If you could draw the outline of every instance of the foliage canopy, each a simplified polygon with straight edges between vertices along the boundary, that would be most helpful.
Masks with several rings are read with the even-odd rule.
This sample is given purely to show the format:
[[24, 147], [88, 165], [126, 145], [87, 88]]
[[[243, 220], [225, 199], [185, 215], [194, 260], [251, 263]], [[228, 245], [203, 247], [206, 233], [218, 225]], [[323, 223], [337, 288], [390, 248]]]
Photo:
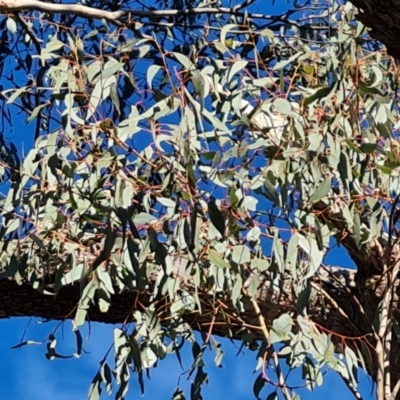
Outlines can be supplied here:
[[[3, 284], [28, 285], [56, 302], [63, 291], [79, 287], [79, 299], [65, 318], [72, 318], [77, 341], [76, 357], [82, 356], [81, 327], [94, 315], [93, 306], [103, 313], [117, 313], [121, 326], [115, 329], [114, 355], [104, 358], [89, 390], [89, 399], [99, 399], [102, 388], [123, 400], [134, 372], [143, 391], [143, 374], [171, 353], [178, 355], [185, 342], [191, 342], [193, 354], [191, 399], [201, 399], [201, 385], [208, 381], [202, 354], [211, 346], [218, 366], [224, 355], [213, 333], [242, 341], [242, 347], [257, 352], [257, 376], [253, 390], [257, 399], [267, 382], [271, 400], [281, 394], [287, 399], [301, 398], [282, 371], [281, 362], [291, 369], [301, 368], [306, 385], [312, 390], [322, 384], [326, 370], [337, 371], [357, 399], [357, 369], [362, 368], [376, 380], [378, 398], [396, 398], [400, 373], [397, 338], [390, 344], [392, 332], [399, 333], [397, 300], [398, 204], [400, 160], [398, 91], [398, 66], [381, 45], [371, 37], [351, 4], [340, 1], [296, 1], [278, 15], [267, 15], [268, 3], [257, 0], [241, 2], [185, 0], [123, 3], [89, 0], [78, 6], [42, 3], [5, 8], [14, 12], [1, 20], [0, 57], [2, 124], [0, 176], [7, 193], [1, 205], [0, 274]], [[345, 248], [357, 268], [357, 275], [351, 270], [326, 266], [323, 259], [338, 246]], [[11, 138], [22, 114], [32, 146], [22, 158], [15, 144], [4, 139]], [[60, 357], [56, 349], [57, 328], [48, 337], [47, 358]], [[130, 292], [132, 300], [121, 309], [118, 297]], [[270, 365], [275, 370], [276, 380], [265, 372]], [[186, 398], [178, 387], [172, 398]], [[202, 332], [200, 340], [192, 330]], [[36, 309], [31, 314], [45, 315]]]

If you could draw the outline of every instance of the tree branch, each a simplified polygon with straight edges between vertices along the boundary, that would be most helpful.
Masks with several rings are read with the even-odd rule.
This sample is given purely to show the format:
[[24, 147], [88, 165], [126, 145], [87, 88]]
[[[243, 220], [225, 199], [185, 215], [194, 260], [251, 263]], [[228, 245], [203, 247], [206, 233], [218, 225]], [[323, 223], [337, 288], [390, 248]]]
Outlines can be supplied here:
[[[0, 282], [0, 318], [7, 318], [21, 316], [33, 316], [48, 319], [63, 319], [70, 315], [80, 299], [80, 287], [79, 283], [63, 286], [57, 296], [42, 294], [27, 283], [17, 284], [14, 280], [2, 278]], [[96, 305], [92, 305], [88, 314], [91, 321], [116, 324], [132, 320], [131, 309], [138, 301], [145, 306], [150, 305], [151, 287], [148, 291], [142, 290], [123, 290], [125, 291], [111, 295], [111, 305], [107, 313], [102, 313]], [[256, 297], [263, 317], [266, 321], [272, 321], [282, 314], [287, 312], [296, 315], [298, 311], [291, 296], [291, 283], [289, 279], [283, 283], [284, 293], [279, 295], [266, 283], [260, 288]], [[348, 320], [344, 320], [337, 307], [328, 305], [322, 310], [319, 299], [315, 298], [310, 304], [309, 317], [319, 325], [339, 334], [354, 335], [366, 334], [368, 324], [348, 323]], [[207, 292], [199, 292], [202, 309], [201, 316], [197, 311], [185, 315], [185, 319], [194, 326], [198, 324], [208, 330], [210, 319], [214, 314]], [[225, 312], [232, 316], [238, 332], [243, 326], [259, 326], [259, 317], [251, 306], [238, 316], [238, 311], [230, 304], [226, 304]], [[223, 323], [227, 323], [225, 316], [222, 311], [215, 316], [215, 321], [212, 334], [225, 335]], [[321, 282], [321, 285], [331, 298], [335, 298], [335, 303], [339, 304], [345, 296], [330, 286]], [[254, 330], [255, 335], [263, 340], [260, 330]], [[48, 291], [52, 290], [52, 283], [42, 287]], [[357, 332], [353, 329], [357, 325]], [[236, 331], [232, 329], [234, 336]], [[236, 337], [241, 337], [239, 333]]]
[[291, 400], [292, 398], [287, 387], [286, 388], [285, 380], [283, 376], [278, 357], [277, 353], [274, 347], [271, 343], [269, 333], [267, 327], [265, 323], [265, 318], [262, 314], [258, 304], [257, 300], [252, 297], [248, 296], [245, 290], [244, 291], [246, 296], [249, 298], [252, 305], [255, 313], [258, 318], [262, 333], [267, 344], [271, 348], [273, 362], [280, 387], [283, 395], [286, 400]]
[[351, 392], [352, 392], [353, 396], [358, 400], [363, 400], [363, 398], [361, 394], [350, 380], [345, 376], [344, 376], [342, 372], [338, 372], [343, 381]]
[[72, 14], [91, 19], [104, 19], [121, 26], [120, 18], [126, 15], [126, 11], [121, 10], [113, 12], [94, 8], [77, 4], [59, 4], [47, 3], [37, 0], [0, 0], [0, 11], [5, 12], [14, 12], [26, 10], [37, 11], [53, 14], [59, 13], [66, 14]]
[[37, 37], [34, 32], [29, 26], [23, 17], [21, 17], [19, 13], [15, 14], [17, 20], [22, 26], [23, 28], [29, 36], [33, 43], [35, 47], [38, 54], [40, 54], [41, 50], [41, 45], [43, 42], [43, 40], [38, 38]]
[[[123, 26], [123, 17], [155, 18], [156, 17], [160, 18], [198, 15], [223, 14], [234, 15], [240, 17], [246, 17], [252, 19], [259, 19], [275, 21], [286, 21], [291, 23], [297, 25], [296, 21], [290, 21], [286, 19], [296, 10], [290, 10], [284, 14], [276, 16], [263, 14], [240, 12], [238, 8], [216, 7], [202, 7], [180, 10], [176, 9], [162, 10], [140, 10], [136, 9], [112, 11], [98, 9], [78, 4], [59, 4], [47, 3], [37, 0], [0, 0], [0, 12], [15, 12], [25, 10], [39, 11], [51, 14], [61, 13], [62, 14], [72, 14], [91, 19], [104, 19], [118, 26]], [[247, 1], [241, 8], [247, 7], [253, 1]]]

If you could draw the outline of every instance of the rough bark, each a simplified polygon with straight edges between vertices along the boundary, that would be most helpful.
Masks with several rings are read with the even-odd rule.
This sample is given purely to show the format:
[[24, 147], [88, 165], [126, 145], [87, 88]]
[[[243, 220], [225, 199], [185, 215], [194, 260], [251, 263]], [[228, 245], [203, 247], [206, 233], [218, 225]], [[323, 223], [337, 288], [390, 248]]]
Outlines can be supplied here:
[[[56, 296], [42, 294], [27, 283], [18, 285], [13, 279], [2, 279], [0, 283], [0, 318], [6, 318], [28, 316], [34, 316], [46, 319], [61, 319], [73, 316], [75, 308], [79, 301], [80, 293], [80, 284], [65, 285]], [[110, 309], [105, 313], [100, 312], [95, 304], [91, 306], [88, 318], [92, 321], [107, 323], [119, 323], [132, 320], [132, 310], [149, 305], [151, 290], [125, 290], [112, 296]], [[271, 321], [283, 313], [288, 312], [298, 313], [290, 293], [290, 281], [286, 280], [284, 285], [285, 289], [280, 296], [268, 288], [268, 284], [263, 284], [258, 293], [258, 298], [263, 314], [267, 321]], [[309, 316], [325, 329], [348, 334], [354, 330], [350, 323], [346, 324], [336, 308], [328, 302], [321, 300], [321, 296], [317, 292], [309, 309]], [[250, 310], [240, 315], [236, 309], [222, 298], [217, 297], [216, 305], [222, 304], [226, 305], [216, 315], [218, 323], [224, 321], [224, 314], [231, 314], [238, 329], [244, 324], [257, 326], [257, 316]], [[202, 316], [197, 311], [187, 314], [185, 318], [196, 328], [200, 328], [203, 323], [209, 323], [214, 313], [213, 297], [205, 293], [200, 293], [202, 308]], [[340, 293], [331, 285], [316, 283], [315, 287], [319, 287], [331, 295], [333, 299], [345, 309], [351, 311], [354, 306], [350, 294]], [[355, 277], [355, 271], [337, 268], [334, 273], [338, 276], [345, 275], [349, 281]], [[214, 333], [220, 334], [224, 332], [224, 326], [215, 323]], [[167, 300], [166, 298], [157, 302], [160, 309]], [[356, 324], [362, 325], [362, 321], [356, 321], [358, 316], [354, 315]], [[327, 273], [321, 269], [321, 274], [326, 277]]]
[[400, 2], [395, 0], [352, 0], [352, 3], [360, 10], [356, 18], [370, 29], [370, 35], [384, 44], [387, 48], [389, 54], [396, 59], [400, 59], [400, 43], [398, 39], [400, 36]]

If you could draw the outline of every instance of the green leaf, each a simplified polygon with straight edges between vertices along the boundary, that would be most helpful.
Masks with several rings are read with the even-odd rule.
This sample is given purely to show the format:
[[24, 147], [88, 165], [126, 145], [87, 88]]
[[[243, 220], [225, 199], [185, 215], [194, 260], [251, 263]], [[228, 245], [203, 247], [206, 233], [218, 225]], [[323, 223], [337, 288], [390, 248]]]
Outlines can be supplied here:
[[250, 262], [251, 258], [250, 252], [247, 246], [242, 245], [238, 245], [233, 248], [232, 255], [232, 261], [239, 265], [240, 264], [242, 264]]
[[86, 121], [96, 114], [98, 108], [102, 101], [106, 99], [110, 94], [110, 89], [112, 84], [116, 84], [116, 76], [111, 76], [105, 79], [101, 79], [96, 83], [92, 93], [90, 97], [90, 102], [88, 110], [86, 117]]
[[39, 115], [42, 109], [46, 108], [49, 105], [47, 104], [40, 104], [39, 106], [35, 107], [36, 108], [32, 111], [31, 115], [27, 118], [27, 122], [29, 122], [31, 121]]
[[333, 95], [337, 87], [337, 83], [333, 82], [329, 87], [324, 87], [316, 91], [315, 93], [304, 100], [305, 105], [312, 105], [314, 102], [329, 99], [331, 95]]
[[295, 54], [287, 59], [283, 59], [283, 60], [278, 62], [272, 69], [274, 70], [272, 71], [277, 71], [281, 70], [286, 66], [300, 57], [301, 53], [299, 52]]
[[7, 29], [11, 34], [15, 34], [17, 31], [17, 25], [13, 17], [8, 17], [6, 21], [6, 25]]
[[220, 343], [216, 340], [214, 340], [210, 343], [212, 343], [212, 347], [216, 353], [214, 360], [215, 365], [218, 367], [222, 367], [222, 360], [224, 356], [225, 352], [222, 349], [221, 343]]
[[354, 386], [357, 387], [358, 379], [357, 370], [358, 372], [358, 363], [357, 356], [354, 352], [349, 346], [345, 346], [345, 354], [347, 369], [348, 369], [349, 375]]
[[291, 112], [292, 108], [290, 102], [285, 99], [281, 98], [276, 98], [278, 99], [275, 99], [273, 103], [272, 103], [276, 110], [285, 115], [289, 115]]
[[257, 226], [251, 229], [250, 229], [246, 236], [246, 239], [250, 241], [257, 241], [260, 237], [261, 233], [261, 229]]
[[377, 67], [379, 66], [373, 65], [372, 64], [371, 68], [375, 76], [374, 77], [374, 82], [368, 87], [372, 88], [379, 87], [381, 84], [383, 80], [383, 74], [380, 68]]
[[253, 268], [257, 268], [259, 272], [262, 272], [268, 270], [270, 266], [270, 263], [265, 259], [253, 258], [251, 261], [251, 267]]
[[314, 192], [310, 197], [309, 202], [312, 203], [322, 199], [327, 196], [331, 189], [331, 176], [320, 183]]
[[234, 286], [232, 290], [232, 296], [231, 294], [232, 303], [236, 308], [237, 306], [237, 302], [240, 298], [241, 297], [241, 293], [243, 282], [242, 278], [241, 278], [240, 274], [237, 274], [236, 279]]
[[281, 240], [279, 237], [279, 232], [280, 231], [276, 230], [273, 243], [273, 251], [274, 259], [279, 269], [279, 272], [283, 274], [285, 266], [284, 263], [284, 248]]
[[102, 381], [101, 380], [101, 375], [98, 373], [93, 380], [90, 386], [88, 395], [88, 399], [91, 400], [100, 400], [102, 390], [100, 386]]
[[173, 393], [172, 398], [171, 400], [186, 400], [185, 395], [184, 397], [184, 393], [180, 388], [176, 388], [175, 392]]
[[[207, 96], [209, 95], [210, 91], [210, 84], [208, 80], [202, 74], [198, 73], [193, 73], [192, 80], [194, 88], [196, 92], [200, 97], [201, 105], [201, 110], [205, 109], [204, 108], [204, 103]], [[193, 115], [192, 111], [188, 108], [185, 108], [185, 112], [186, 116], [191, 115]], [[195, 125], [193, 122], [193, 126], [195, 129]]]
[[263, 77], [265, 78], [261, 78], [255, 79], [250, 81], [251, 84], [257, 87], [267, 87], [272, 86], [276, 83], [277, 79], [278, 78], [268, 77]]
[[290, 237], [289, 243], [287, 249], [286, 263], [289, 268], [290, 268], [292, 275], [293, 280], [296, 281], [297, 279], [297, 269], [298, 247], [298, 236], [294, 235]]
[[6, 235], [14, 231], [19, 228], [20, 224], [20, 219], [18, 218], [14, 218], [16, 219], [11, 220], [6, 229], [5, 234]]
[[239, 61], [235, 61], [230, 67], [228, 71], [227, 81], [229, 82], [233, 79], [236, 74], [247, 66], [248, 62], [249, 61], [241, 60], [237, 60]]
[[30, 340], [26, 341], [25, 341], [11, 347], [11, 349], [16, 349], [29, 345], [39, 345], [43, 344], [41, 342], [37, 342]]
[[102, 282], [105, 288], [109, 294], [114, 294], [115, 292], [112, 283], [110, 275], [103, 266], [99, 266], [96, 271], [97, 272], [97, 276], [100, 282]]
[[373, 152], [378, 152], [382, 154], [385, 154], [385, 151], [379, 146], [375, 144], [369, 143], [365, 143], [360, 146], [361, 153], [362, 152], [368, 154], [375, 153]]
[[185, 69], [190, 70], [195, 68], [195, 67], [192, 61], [186, 56], [182, 54], [177, 52], [172, 52], [174, 53], [171, 53], [181, 65], [185, 67]]
[[273, 39], [275, 35], [273, 31], [269, 29], [263, 29], [260, 33], [261, 35], [270, 39]]
[[118, 70], [119, 71], [123, 71], [124, 63], [118, 62], [115, 60], [112, 62], [109, 61], [106, 65], [104, 70], [102, 74], [101, 73], [101, 78], [104, 82], [108, 82], [110, 77], [117, 75]]
[[14, 91], [12, 95], [7, 99], [7, 104], [12, 104], [22, 93], [30, 91], [29, 90], [28, 88], [24, 86]]
[[213, 249], [209, 249], [208, 260], [216, 266], [220, 268], [223, 268], [230, 269], [230, 264], [222, 259], [217, 252]]
[[230, 30], [241, 28], [238, 25], [234, 24], [228, 24], [224, 26], [223, 27], [221, 30], [220, 37], [220, 41], [221, 43], [225, 43], [226, 39], [226, 36]]
[[146, 213], [139, 213], [141, 214], [137, 214], [133, 219], [133, 222], [137, 225], [144, 225], [149, 224], [155, 221], [156, 219], [155, 217], [150, 214]]
[[213, 43], [215, 47], [221, 54], [225, 54], [228, 50], [227, 46], [225, 44], [218, 41], [216, 41]]
[[265, 385], [267, 383], [262, 374], [260, 374], [255, 381], [253, 387], [253, 392], [255, 396], [258, 400], [260, 399], [259, 395], [262, 389]]
[[112, 372], [109, 366], [105, 361], [101, 366], [100, 372], [102, 380], [102, 381], [106, 387], [107, 392], [110, 396], [112, 392]]
[[225, 219], [222, 213], [216, 204], [215, 199], [211, 198], [208, 203], [208, 211], [210, 218], [211, 221], [222, 237], [225, 237], [226, 224]]
[[46, 53], [51, 53], [55, 51], [57, 51], [63, 48], [65, 44], [64, 43], [60, 41], [54, 36], [47, 42], [46, 46], [42, 51]]
[[287, 314], [283, 314], [273, 321], [273, 325], [270, 331], [270, 340], [271, 344], [278, 343], [289, 338], [288, 334], [292, 331], [293, 321], [291, 317]]
[[158, 65], [154, 64], [152, 65], [150, 65], [147, 71], [147, 83], [149, 87], [150, 91], [152, 88], [152, 84], [153, 80], [156, 75], [161, 69], [162, 68]]
[[75, 357], [78, 358], [81, 356], [82, 350], [83, 340], [80, 330], [76, 328], [75, 330], [74, 328], [74, 332], [76, 336], [77, 349], [75, 353], [74, 354]]
[[176, 202], [174, 200], [167, 198], [160, 197], [156, 200], [164, 206], [168, 208], [175, 208], [176, 206]]
[[84, 324], [89, 307], [94, 298], [95, 293], [98, 287], [98, 282], [93, 280], [87, 284], [85, 288], [82, 293], [77, 311], [75, 317], [75, 322], [77, 327], [81, 326]]

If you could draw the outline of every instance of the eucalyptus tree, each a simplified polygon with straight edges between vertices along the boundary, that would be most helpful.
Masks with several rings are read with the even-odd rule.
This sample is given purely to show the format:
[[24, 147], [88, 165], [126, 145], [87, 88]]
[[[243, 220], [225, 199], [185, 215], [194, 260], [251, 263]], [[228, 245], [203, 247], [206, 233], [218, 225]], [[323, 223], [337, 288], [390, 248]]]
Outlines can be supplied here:
[[[299, 399], [289, 375], [281, 371], [284, 363], [290, 372], [299, 369], [310, 391], [323, 384], [325, 372], [337, 373], [349, 387], [349, 397], [362, 398], [357, 387], [361, 368], [374, 379], [378, 399], [395, 399], [400, 388], [398, 279], [400, 162], [398, 90], [399, 67], [378, 38], [397, 56], [397, 43], [389, 43], [382, 2], [354, 0], [360, 11], [344, 1], [296, 1], [275, 15], [269, 13], [271, 4], [262, 0], [232, 1], [179, 0], [146, 2], [84, 1], [80, 4], [56, 4], [32, 0], [3, 0], [2, 4], [0, 65], [2, 110], [1, 162], [0, 169], [4, 195], [1, 207], [0, 252], [1, 317], [33, 316], [62, 322], [49, 326], [46, 358], [66, 357], [56, 350], [60, 325], [71, 319], [78, 346], [71, 356], [82, 357], [82, 326], [96, 320], [115, 324], [113, 351], [105, 355], [89, 389], [89, 399], [98, 399], [103, 388], [123, 399], [135, 374], [143, 391], [143, 374], [186, 345], [192, 347], [193, 364], [187, 374], [193, 377], [191, 399], [202, 399], [201, 388], [208, 375], [202, 358], [206, 351], [216, 351], [215, 362], [220, 365], [223, 353], [216, 337], [228, 337], [256, 355], [258, 375], [252, 388], [256, 397]], [[342, 247], [353, 261], [354, 269], [326, 265], [326, 257]], [[14, 132], [21, 130], [31, 147], [27, 150], [12, 142]], [[178, 388], [172, 398], [183, 399], [185, 394]], [[28, 340], [15, 345], [19, 348], [34, 343]], [[371, 20], [372, 32], [363, 25]]]

